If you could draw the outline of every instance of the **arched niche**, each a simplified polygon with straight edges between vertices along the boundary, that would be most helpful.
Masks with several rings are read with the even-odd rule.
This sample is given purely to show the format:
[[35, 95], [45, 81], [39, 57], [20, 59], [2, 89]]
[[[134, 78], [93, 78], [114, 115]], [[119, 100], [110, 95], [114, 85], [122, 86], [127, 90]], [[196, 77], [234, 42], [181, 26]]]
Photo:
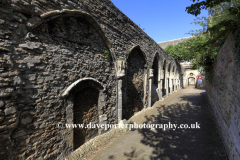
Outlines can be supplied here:
[[173, 64], [172, 69], [172, 91], [175, 91], [176, 87], [175, 86], [176, 81], [175, 80], [175, 70], [176, 68]]
[[151, 88], [151, 104], [153, 104], [160, 99], [161, 99], [162, 95], [160, 89], [161, 87], [159, 83], [160, 83], [160, 72], [159, 72], [161, 67], [160, 66], [160, 61], [159, 57], [158, 52], [156, 52], [152, 63], [153, 74]]
[[195, 79], [196, 81], [196, 78], [194, 77], [188, 77], [188, 86], [191, 85], [195, 85], [196, 83]]
[[132, 53], [134, 51], [138, 51], [138, 53], [142, 56], [142, 60], [143, 58], [145, 65], [147, 62], [147, 57], [145, 53], [143, 51], [139, 45], [135, 46], [131, 48], [129, 53], [127, 59], [129, 59], [129, 57]]
[[137, 47], [133, 47], [128, 56], [127, 59], [126, 77], [123, 81], [123, 88], [124, 92], [123, 99], [123, 106], [122, 115], [123, 119], [128, 119], [136, 113], [144, 108], [144, 93], [145, 95], [144, 91], [144, 82], [146, 71], [146, 63], [147, 61], [145, 53], [143, 52], [139, 46], [135, 46]]
[[153, 74], [153, 84], [158, 88], [159, 74], [159, 57], [158, 53], [156, 53], [153, 60], [152, 64], [152, 68], [154, 73]]
[[[107, 37], [106, 38], [105, 34], [100, 26], [96, 20], [88, 13], [87, 12], [80, 9], [73, 9], [75, 10], [67, 9], [63, 9], [61, 10], [54, 10], [46, 12], [41, 15], [40, 14], [41, 19], [37, 18], [38, 20], [37, 22], [33, 23], [30, 25], [28, 25], [29, 30], [31, 31], [35, 29], [37, 27], [41, 25], [54, 20], [55, 19], [62, 17], [80, 17], [85, 19], [88, 23], [92, 25], [92, 27], [96, 30], [103, 40], [108, 49], [109, 49], [110, 49], [112, 45], [111, 44]], [[111, 56], [114, 62], [116, 59], [116, 55], [112, 52], [109, 50], [108, 51]]]
[[86, 125], [90, 124], [98, 124], [107, 123], [102, 121], [107, 119], [106, 115], [101, 115], [100, 111], [103, 106], [104, 108], [105, 102], [105, 90], [103, 84], [95, 79], [91, 78], [84, 78], [79, 80], [78, 80], [73, 83], [66, 89], [62, 95], [66, 100], [66, 112], [67, 124], [85, 124], [84, 128], [72, 128], [67, 130], [68, 133], [66, 138], [68, 141], [70, 147], [71, 145], [73, 149], [77, 149], [79, 147], [87, 141], [96, 136], [102, 131], [96, 128], [95, 129], [85, 128]]
[[162, 79], [162, 96], [165, 96], [166, 94], [166, 72], [167, 74], [166, 69], [167, 68], [166, 64], [167, 66], [166, 61], [165, 59], [162, 66], [162, 76], [163, 74]]
[[167, 84], [167, 94], [171, 93], [171, 68], [172, 66], [170, 62], [168, 65], [168, 70], [167, 68], [168, 73]]

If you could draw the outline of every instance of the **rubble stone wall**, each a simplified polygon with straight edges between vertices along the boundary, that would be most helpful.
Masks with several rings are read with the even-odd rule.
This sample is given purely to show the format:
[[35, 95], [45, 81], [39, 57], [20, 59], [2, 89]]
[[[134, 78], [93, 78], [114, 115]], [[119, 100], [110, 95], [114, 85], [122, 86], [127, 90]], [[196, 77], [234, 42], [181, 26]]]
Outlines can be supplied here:
[[221, 132], [222, 137], [228, 154], [229, 159], [240, 159], [240, 136], [239, 138], [240, 132], [240, 70], [238, 65], [234, 65], [234, 59], [235, 53], [233, 52], [234, 46], [234, 35], [230, 34], [221, 48], [217, 56], [216, 61], [214, 67], [214, 77], [212, 83], [206, 82], [206, 88], [207, 94], [212, 104], [213, 109], [215, 112], [215, 117]]
[[[108, 123], [113, 124], [118, 123], [119, 107], [118, 86], [119, 78], [116, 74], [117, 70], [116, 60], [127, 62], [137, 45], [144, 62], [139, 65], [134, 62], [125, 68], [133, 78], [127, 83], [132, 83], [137, 89], [132, 96], [141, 96], [136, 102], [148, 106], [149, 88], [148, 68], [152, 68], [154, 55], [158, 53], [160, 67], [164, 61], [173, 66], [177, 66], [175, 61], [137, 25], [126, 16], [109, 0], [13, 0], [0, 0], [0, 116], [0, 158], [5, 159], [61, 159], [71, 153], [76, 145], [82, 145], [74, 142], [75, 131], [69, 129], [58, 127], [58, 123], [91, 122], [104, 124]], [[79, 100], [83, 100], [93, 91], [92, 97], [96, 103], [85, 101], [78, 108]], [[84, 137], [84, 141], [91, 138], [89, 131], [84, 131], [88, 136]], [[132, 111], [139, 111], [142, 107], [136, 109], [132, 106]], [[85, 114], [78, 114], [81, 110]], [[99, 129], [98, 134], [103, 133]], [[97, 135], [94, 130], [93, 136]], [[125, 94], [127, 100], [129, 95]]]

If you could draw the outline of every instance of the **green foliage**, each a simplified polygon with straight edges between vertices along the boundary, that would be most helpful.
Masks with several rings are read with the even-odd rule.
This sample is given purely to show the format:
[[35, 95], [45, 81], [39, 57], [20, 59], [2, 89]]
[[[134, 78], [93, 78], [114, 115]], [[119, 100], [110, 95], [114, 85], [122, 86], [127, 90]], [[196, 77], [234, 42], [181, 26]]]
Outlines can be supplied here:
[[233, 51], [236, 53], [236, 56], [234, 56], [235, 65], [240, 65], [240, 16], [238, 12], [238, 27], [235, 37], [235, 47]]
[[87, 5], [87, 2], [83, 0], [81, 2], [85, 5]]
[[[240, 60], [240, 49], [239, 51], [240, 45], [239, 46], [240, 38], [240, 33], [239, 31], [240, 27], [239, 22], [240, 24], [240, 1], [238, 0], [232, 0], [231, 2], [232, 6], [228, 3], [222, 3], [221, 5], [214, 7], [216, 8], [211, 9], [213, 12], [214, 13], [210, 20], [208, 31], [212, 32], [211, 33], [211, 35], [217, 35], [218, 38], [223, 40], [231, 33], [237, 30], [235, 37], [235, 42], [234, 51], [236, 54], [236, 56], [234, 58], [235, 64], [238, 65]], [[220, 10], [221, 12], [218, 11]]]
[[109, 51], [104, 49], [103, 50], [103, 54], [107, 57], [105, 58], [109, 58]]
[[204, 16], [202, 17], [195, 17], [197, 18], [193, 20], [195, 21], [189, 24], [193, 24], [194, 22], [195, 25], [199, 25], [203, 28], [198, 30], [193, 31], [193, 30], [190, 31], [186, 34], [189, 34], [193, 36], [197, 34], [202, 34], [204, 31], [205, 33], [208, 27], [208, 18]]
[[203, 35], [197, 34], [195, 36], [188, 39], [183, 42], [178, 44], [174, 46], [169, 46], [164, 50], [169, 54], [173, 57], [173, 58], [179, 62], [182, 61], [191, 61], [196, 69], [199, 69], [201, 66], [205, 72], [207, 72], [211, 71], [211, 69], [215, 60], [216, 55], [220, 47], [218, 46], [213, 46], [217, 40], [217, 39], [207, 34]]
[[[231, 2], [231, 0], [207, 0], [199, 2], [193, 4], [190, 6], [186, 7], [186, 10], [184, 10], [188, 12], [187, 13], [197, 16], [198, 15], [201, 13], [201, 9], [205, 9], [212, 8], [223, 2]], [[194, 2], [197, 1], [195, 0], [191, 0]], [[198, 1], [200, 0], [197, 0]]]
[[[209, 13], [211, 13], [208, 19], [205, 17], [194, 19], [194, 23], [202, 26], [202, 29], [194, 31], [189, 32], [193, 37], [182, 42], [174, 46], [169, 46], [164, 50], [168, 53], [175, 59], [178, 61], [186, 60], [184, 61], [191, 61], [196, 69], [202, 67], [204, 72], [207, 74], [210, 81], [213, 77], [213, 67], [215, 60], [216, 56], [227, 37], [231, 33], [237, 30], [235, 38], [235, 45], [234, 52], [236, 53], [235, 60], [235, 64], [239, 65], [240, 61], [240, 11], [240, 4], [239, 0], [230, 0], [220, 1], [215, 0], [211, 2], [207, 0], [191, 5], [191, 7], [187, 7], [188, 13], [196, 15], [200, 14], [200, 10], [209, 7]], [[232, 2], [230, 3], [222, 3], [220, 2]]]

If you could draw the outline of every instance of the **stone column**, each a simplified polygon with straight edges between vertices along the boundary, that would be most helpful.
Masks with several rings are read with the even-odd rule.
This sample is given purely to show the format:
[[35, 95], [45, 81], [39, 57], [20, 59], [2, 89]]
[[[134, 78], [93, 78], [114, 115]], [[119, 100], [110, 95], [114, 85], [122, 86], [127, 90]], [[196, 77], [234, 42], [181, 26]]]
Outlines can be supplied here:
[[151, 89], [152, 83], [153, 73], [153, 69], [149, 69], [149, 88], [148, 101], [148, 107], [151, 107]]
[[125, 75], [125, 61], [118, 60], [117, 62], [116, 60], [116, 72], [118, 80], [117, 93], [117, 108], [118, 122], [119, 124], [122, 119], [122, 84], [123, 78]]
[[160, 74], [159, 79], [159, 85], [158, 83], [159, 89], [159, 100], [162, 100], [163, 94], [163, 89], [165, 88], [162, 88], [162, 85], [164, 77], [164, 70], [161, 70], [159, 76]]
[[176, 91], [178, 91], [178, 79], [176, 79]]
[[168, 95], [172, 93], [172, 86], [171, 88], [172, 84], [171, 75], [171, 69], [169, 73], [168, 71], [169, 78], [168, 76], [168, 86], [167, 91], [168, 89]]
[[178, 91], [181, 87], [180, 86], [180, 79], [178, 79]]
[[170, 90], [169, 88], [170, 92], [169, 94], [172, 94], [172, 91], [173, 79], [171, 79], [172, 77], [170, 74], [169, 79], [170, 83], [169, 81], [169, 86]]
[[176, 79], [174, 77], [173, 82], [173, 87], [174, 85], [173, 89], [173, 92], [176, 91]]
[[162, 79], [160, 79], [158, 83], [159, 88], [158, 89], [158, 94], [159, 100], [162, 100]]
[[167, 80], [164, 82], [166, 82], [165, 84], [165, 88], [166, 96], [170, 95], [169, 94], [168, 90], [169, 92], [169, 88], [167, 87], [169, 87], [168, 82], [169, 84], [169, 77], [165, 79]]
[[175, 79], [175, 91], [177, 91], [177, 79]]
[[144, 95], [143, 100], [144, 108], [147, 108], [146, 102], [147, 88], [147, 74], [145, 74], [144, 79]]

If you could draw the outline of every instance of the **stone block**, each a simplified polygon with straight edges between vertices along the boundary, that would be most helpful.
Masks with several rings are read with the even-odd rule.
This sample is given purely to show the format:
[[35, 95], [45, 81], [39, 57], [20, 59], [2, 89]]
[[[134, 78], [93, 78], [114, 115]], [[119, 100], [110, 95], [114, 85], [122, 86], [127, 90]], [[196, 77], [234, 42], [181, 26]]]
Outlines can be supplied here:
[[104, 114], [99, 116], [100, 122], [100, 124], [104, 123], [107, 119], [107, 116], [108, 115]]
[[9, 97], [14, 90], [13, 88], [7, 88], [5, 89], [1, 89], [0, 92], [0, 97]]
[[24, 61], [28, 63], [40, 63], [41, 62], [41, 58], [37, 56], [36, 56], [33, 58], [28, 57], [24, 58]]
[[14, 85], [17, 85], [22, 83], [21, 78], [19, 76], [15, 76], [13, 79], [14, 83]]
[[7, 115], [8, 115], [16, 113], [16, 108], [14, 107], [10, 107], [8, 109], [7, 107], [4, 111], [6, 116]]
[[21, 44], [18, 46], [26, 49], [30, 49], [31, 50], [39, 48], [41, 45], [41, 43], [39, 42], [26, 42], [25, 44]]
[[0, 122], [3, 122], [5, 117], [4, 116], [0, 116]]
[[29, 27], [33, 27], [38, 25], [41, 24], [42, 20], [38, 17], [33, 17], [29, 19], [27, 23], [28, 28]]
[[4, 105], [4, 101], [0, 100], [0, 107], [1, 109]]
[[22, 124], [28, 124], [32, 122], [32, 118], [28, 117], [24, 118], [22, 118], [21, 121]]

